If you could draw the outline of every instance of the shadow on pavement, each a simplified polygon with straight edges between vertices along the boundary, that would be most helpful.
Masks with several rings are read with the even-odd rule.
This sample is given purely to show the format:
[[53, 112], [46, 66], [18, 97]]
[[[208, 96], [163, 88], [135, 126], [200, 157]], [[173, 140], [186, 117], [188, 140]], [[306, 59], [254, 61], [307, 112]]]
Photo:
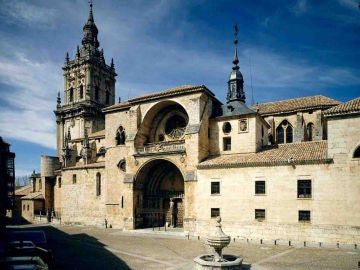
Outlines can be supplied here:
[[123, 270], [131, 269], [127, 264], [109, 251], [105, 249], [105, 245], [100, 242], [95, 238], [86, 234], [79, 234], [69, 235], [51, 226], [38, 226], [34, 227], [14, 229], [8, 229], [11, 230], [43, 230], [46, 235], [49, 247], [53, 252], [56, 266], [51, 269], [60, 270], [81, 270], [116, 269]]

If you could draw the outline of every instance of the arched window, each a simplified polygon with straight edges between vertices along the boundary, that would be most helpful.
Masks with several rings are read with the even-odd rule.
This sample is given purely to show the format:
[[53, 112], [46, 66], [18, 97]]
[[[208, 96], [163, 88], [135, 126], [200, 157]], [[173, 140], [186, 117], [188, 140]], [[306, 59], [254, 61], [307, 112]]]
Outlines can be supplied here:
[[61, 183], [62, 185], [61, 181], [61, 177], [59, 177], [58, 180], [58, 187], [61, 188]]
[[83, 85], [80, 85], [79, 96], [80, 94], [80, 99], [83, 99]]
[[69, 102], [73, 102], [74, 98], [74, 92], [73, 88], [70, 88], [69, 93]]
[[358, 146], [354, 152], [353, 157], [354, 158], [360, 158], [360, 146]]
[[292, 143], [293, 141], [293, 129], [289, 122], [287, 120], [283, 120], [279, 125], [276, 130], [276, 135], [277, 143], [279, 144], [288, 143]]
[[279, 144], [283, 144], [284, 142], [284, 130], [282, 126], [280, 125], [279, 125], [276, 130], [277, 136], [277, 143]]
[[314, 124], [312, 123], [308, 123], [307, 126], [307, 140], [309, 141], [313, 141], [314, 139], [315, 131], [314, 133], [315, 129]]
[[286, 129], [286, 143], [292, 143], [293, 141], [293, 130], [291, 126], [289, 124]]
[[98, 173], [96, 175], [96, 196], [100, 196], [101, 194], [101, 175], [102, 174]]
[[125, 129], [121, 126], [120, 126], [117, 131], [116, 135], [116, 139], [117, 145], [124, 145], [125, 143], [125, 138], [126, 134], [125, 133]]

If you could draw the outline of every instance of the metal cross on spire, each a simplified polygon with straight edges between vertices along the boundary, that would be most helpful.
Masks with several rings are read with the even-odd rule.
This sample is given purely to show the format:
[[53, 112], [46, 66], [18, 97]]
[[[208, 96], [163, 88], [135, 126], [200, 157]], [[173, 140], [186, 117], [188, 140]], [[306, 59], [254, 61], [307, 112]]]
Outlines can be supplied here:
[[234, 39], [234, 44], [237, 44], [238, 42], [237, 35], [238, 37], [239, 28], [238, 30], [238, 25], [236, 24], [235, 23], [234, 28], [235, 32], [234, 33], [235, 41]]

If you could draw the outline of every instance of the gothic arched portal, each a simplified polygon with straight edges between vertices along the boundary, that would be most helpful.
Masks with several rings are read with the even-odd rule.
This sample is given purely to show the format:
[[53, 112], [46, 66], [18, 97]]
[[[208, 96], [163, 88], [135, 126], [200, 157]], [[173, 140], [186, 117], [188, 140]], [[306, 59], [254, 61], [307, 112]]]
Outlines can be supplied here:
[[182, 174], [178, 168], [172, 163], [166, 160], [158, 159], [149, 162], [139, 170], [134, 183], [134, 206], [135, 228], [143, 228], [163, 226], [178, 227], [183, 227], [184, 207], [184, 179]]

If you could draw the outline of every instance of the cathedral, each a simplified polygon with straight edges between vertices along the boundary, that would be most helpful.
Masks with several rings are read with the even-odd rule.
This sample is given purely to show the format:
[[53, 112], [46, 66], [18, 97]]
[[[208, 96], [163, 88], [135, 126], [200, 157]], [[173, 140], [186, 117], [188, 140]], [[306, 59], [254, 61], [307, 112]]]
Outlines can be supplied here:
[[23, 215], [31, 216], [37, 211], [51, 211], [54, 218], [61, 219], [61, 224], [78, 224], [104, 226], [104, 219], [112, 227], [127, 230], [158, 227], [175, 228], [193, 236], [207, 236], [209, 224], [214, 223], [217, 216], [221, 216], [227, 233], [238, 239], [265, 239], [283, 241], [307, 241], [352, 244], [360, 242], [360, 98], [344, 103], [319, 95], [247, 106], [243, 75], [240, 71], [236, 39], [232, 70], [230, 63], [226, 103], [221, 102], [206, 85], [185, 85], [115, 103], [115, 81], [117, 76], [113, 61], [106, 63], [103, 49], [99, 50], [98, 31], [90, 4], [89, 17], [83, 28], [82, 46], [78, 48], [74, 58], [66, 54], [64, 66], [64, 89], [62, 101], [59, 93], [55, 111], [57, 130], [57, 157], [41, 156], [41, 173], [32, 175], [32, 193], [22, 198]]

